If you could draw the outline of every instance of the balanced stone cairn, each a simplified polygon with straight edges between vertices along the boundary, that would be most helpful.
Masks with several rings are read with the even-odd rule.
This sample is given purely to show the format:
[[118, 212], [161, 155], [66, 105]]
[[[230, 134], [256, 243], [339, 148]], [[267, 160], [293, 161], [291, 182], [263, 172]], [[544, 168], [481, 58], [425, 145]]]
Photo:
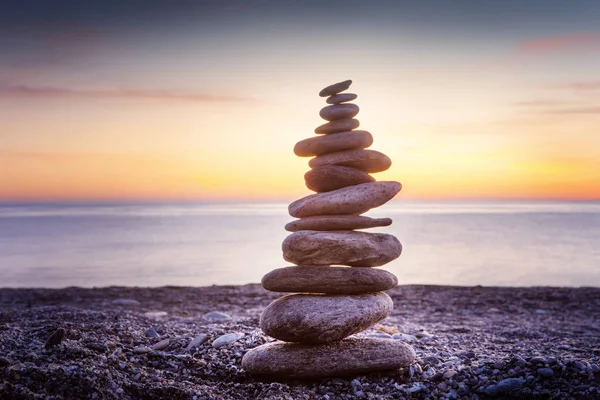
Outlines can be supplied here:
[[392, 160], [378, 151], [366, 150], [373, 142], [372, 134], [363, 130], [357, 130], [359, 106], [348, 102], [357, 98], [357, 94], [341, 93], [349, 88], [352, 82], [348, 80], [325, 87], [319, 94], [329, 105], [320, 110], [320, 116], [328, 122], [314, 129], [318, 136], [302, 140], [295, 145], [294, 152], [299, 157], [313, 157], [308, 164], [312, 169], [305, 174], [306, 186], [317, 193], [295, 201], [288, 206], [290, 215], [298, 219], [287, 224], [284, 229], [293, 232], [282, 243], [284, 260], [297, 265], [273, 270], [262, 278], [262, 284], [265, 289], [276, 292], [296, 292], [273, 301], [263, 312], [260, 319], [260, 326], [264, 333], [279, 340], [249, 350], [242, 359], [242, 367], [251, 374], [273, 378], [318, 378], [359, 374], [405, 367], [414, 361], [415, 355], [412, 347], [400, 341], [380, 338], [348, 338], [386, 318], [393, 310], [393, 301], [384, 291], [395, 287], [398, 282], [396, 276], [384, 270], [373, 268], [386, 264], [400, 256], [402, 247], [397, 238], [390, 234], [362, 232], [356, 230], [391, 225], [391, 218], [370, 218], [362, 214], [391, 200], [401, 189], [401, 183], [390, 181], [377, 181], [369, 174], [388, 170]]

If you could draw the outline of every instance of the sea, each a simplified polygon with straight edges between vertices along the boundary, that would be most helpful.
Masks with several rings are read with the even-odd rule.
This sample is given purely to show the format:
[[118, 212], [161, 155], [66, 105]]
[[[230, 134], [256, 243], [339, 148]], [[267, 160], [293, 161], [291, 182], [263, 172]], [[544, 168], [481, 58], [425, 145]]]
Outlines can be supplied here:
[[[262, 276], [273, 269], [290, 265], [282, 259], [281, 243], [289, 233], [284, 230], [284, 225], [293, 219], [287, 214], [287, 203], [127, 203], [119, 204], [0, 204], [0, 287], [36, 287], [59, 288], [73, 286], [87, 287], [124, 286], [154, 287], [167, 285], [184, 286], [232, 285], [260, 282]], [[600, 202], [557, 202], [447, 203], [394, 201], [366, 214], [375, 217], [392, 217], [392, 226], [369, 230], [394, 234], [404, 245], [400, 258], [382, 267], [398, 276], [400, 284], [412, 284], [506, 286], [600, 286]]]

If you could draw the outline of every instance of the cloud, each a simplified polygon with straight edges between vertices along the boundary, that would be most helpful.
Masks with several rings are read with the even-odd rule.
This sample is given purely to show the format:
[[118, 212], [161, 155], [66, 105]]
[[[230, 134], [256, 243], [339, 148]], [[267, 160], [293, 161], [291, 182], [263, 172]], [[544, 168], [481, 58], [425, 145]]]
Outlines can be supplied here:
[[254, 100], [250, 98], [223, 95], [218, 95], [207, 93], [174, 91], [164, 90], [151, 90], [129, 89], [105, 90], [77, 89], [59, 87], [47, 86], [11, 85], [0, 85], [0, 98], [48, 98], [52, 99], [69, 98], [108, 99], [154, 100], [179, 101], [204, 102], [246, 102]]
[[539, 56], [568, 51], [575, 50], [593, 48], [600, 48], [600, 33], [576, 33], [570, 34], [540, 37], [523, 41], [517, 45], [517, 53], [521, 55], [532, 56]]
[[546, 99], [536, 99], [532, 100], [518, 101], [512, 103], [512, 105], [518, 107], [537, 108], [546, 107], [561, 106], [572, 105], [574, 102], [560, 100]]
[[600, 90], [600, 81], [580, 81], [578, 82], [573, 82], [560, 84], [553, 86], [560, 89], [568, 89], [580, 91], [585, 91]]
[[548, 109], [543, 111], [544, 114], [563, 115], [600, 115], [600, 106], [589, 106], [587, 107], [574, 107], [562, 108]]

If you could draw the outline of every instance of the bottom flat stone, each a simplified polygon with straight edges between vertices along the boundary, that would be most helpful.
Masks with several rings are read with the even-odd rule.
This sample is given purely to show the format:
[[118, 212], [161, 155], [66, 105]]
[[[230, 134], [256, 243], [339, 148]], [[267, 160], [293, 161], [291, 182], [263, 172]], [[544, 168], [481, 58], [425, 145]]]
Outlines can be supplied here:
[[290, 379], [319, 378], [365, 374], [378, 371], [393, 370], [408, 366], [415, 360], [416, 356], [413, 348], [409, 345], [400, 341], [387, 339], [363, 338], [351, 338], [328, 344], [318, 345], [278, 342], [269, 343], [255, 348], [247, 352], [242, 359], [242, 366], [249, 374], [271, 378], [285, 378]]

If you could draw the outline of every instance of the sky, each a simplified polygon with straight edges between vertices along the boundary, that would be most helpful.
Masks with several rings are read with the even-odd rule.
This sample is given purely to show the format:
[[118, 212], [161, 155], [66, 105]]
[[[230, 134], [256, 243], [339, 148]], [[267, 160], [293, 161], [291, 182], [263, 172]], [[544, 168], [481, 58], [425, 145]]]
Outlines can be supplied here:
[[271, 0], [230, 1], [142, 0], [67, 1], [19, 0], [0, 3], [0, 201], [205, 200], [268, 200], [293, 199], [310, 194], [303, 181], [309, 159], [293, 155], [294, 143], [314, 135], [314, 128], [324, 122], [317, 113], [326, 103], [317, 94], [326, 85], [351, 78], [354, 82], [349, 91], [358, 94], [360, 128], [371, 132], [375, 139], [372, 149], [385, 153], [394, 161], [390, 170], [374, 175], [379, 180], [397, 180], [403, 183], [402, 199], [440, 200], [505, 199], [583, 200], [600, 199], [600, 4], [595, 0], [554, 1], [550, 0], [299, 1]]

